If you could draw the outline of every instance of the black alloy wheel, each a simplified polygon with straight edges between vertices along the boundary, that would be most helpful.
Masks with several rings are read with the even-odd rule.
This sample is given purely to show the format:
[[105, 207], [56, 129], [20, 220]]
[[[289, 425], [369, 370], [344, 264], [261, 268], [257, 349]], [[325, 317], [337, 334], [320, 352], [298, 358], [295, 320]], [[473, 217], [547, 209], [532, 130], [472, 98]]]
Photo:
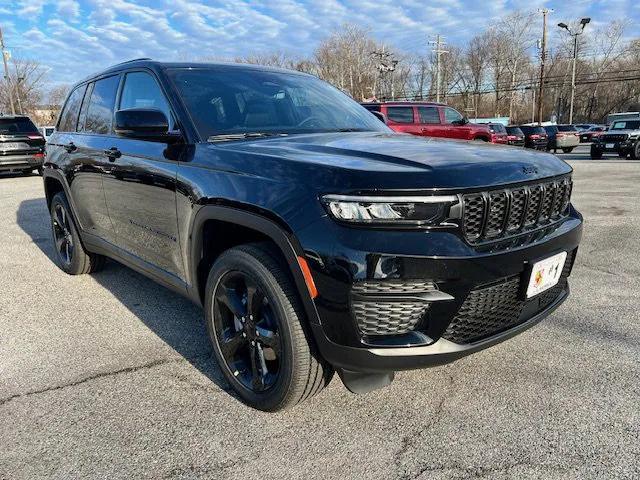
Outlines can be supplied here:
[[52, 216], [52, 222], [55, 247], [59, 258], [65, 266], [70, 266], [73, 260], [74, 246], [73, 237], [71, 233], [71, 226], [69, 222], [69, 217], [65, 210], [64, 206], [60, 203], [54, 205]]
[[282, 347], [277, 318], [268, 298], [263, 291], [247, 273], [236, 271], [226, 272], [216, 287], [213, 305], [213, 316], [217, 341], [225, 363], [229, 370], [244, 387], [254, 392], [262, 392], [273, 387], [277, 380], [280, 370]]

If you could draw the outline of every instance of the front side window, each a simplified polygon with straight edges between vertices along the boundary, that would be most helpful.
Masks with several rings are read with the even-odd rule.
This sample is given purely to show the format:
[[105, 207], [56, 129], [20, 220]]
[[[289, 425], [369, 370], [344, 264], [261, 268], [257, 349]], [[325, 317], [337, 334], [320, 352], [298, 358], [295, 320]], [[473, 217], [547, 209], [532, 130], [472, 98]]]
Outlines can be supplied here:
[[445, 107], [444, 111], [445, 117], [445, 123], [450, 124], [457, 121], [462, 121], [463, 117], [458, 111], [450, 107]]
[[425, 124], [440, 124], [440, 119], [439, 112], [437, 107], [426, 106], [424, 107], [418, 107], [418, 112], [420, 123]]
[[86, 117], [84, 124], [84, 131], [89, 133], [106, 134], [110, 133], [113, 117], [113, 112], [119, 81], [119, 76], [112, 76], [95, 82], [88, 106]]
[[60, 116], [58, 131], [65, 132], [75, 132], [80, 108], [84, 95], [86, 89], [86, 85], [82, 85], [74, 90], [69, 97]]
[[168, 103], [163, 93], [155, 79], [149, 74], [145, 72], [132, 72], [126, 74], [121, 96], [119, 109], [123, 110], [136, 108], [151, 109], [156, 109], [162, 111], [170, 122], [172, 117]]
[[387, 115], [388, 119], [396, 123], [413, 123], [413, 107], [387, 107]]
[[313, 76], [256, 69], [242, 66], [214, 66], [188, 69], [179, 68], [168, 70], [168, 75], [178, 91], [188, 110], [196, 128], [203, 139], [221, 135], [250, 133], [271, 134], [290, 134], [341, 131], [390, 131], [387, 127], [359, 104], [337, 89]]

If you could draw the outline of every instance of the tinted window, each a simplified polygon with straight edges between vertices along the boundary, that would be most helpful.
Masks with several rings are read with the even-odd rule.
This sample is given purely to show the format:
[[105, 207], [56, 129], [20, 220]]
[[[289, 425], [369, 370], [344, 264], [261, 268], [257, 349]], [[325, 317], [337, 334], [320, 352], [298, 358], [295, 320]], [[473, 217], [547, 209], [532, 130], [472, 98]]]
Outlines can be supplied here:
[[365, 108], [369, 111], [373, 111], [380, 112], [381, 110], [381, 109], [380, 105], [371, 105], [363, 104], [364, 109]]
[[572, 132], [576, 131], [576, 128], [572, 125], [558, 125], [557, 128], [558, 131], [565, 132]]
[[506, 129], [505, 129], [504, 125], [500, 124], [489, 124], [489, 127], [492, 132], [497, 133], [506, 133]]
[[113, 112], [119, 80], [119, 76], [113, 76], [95, 82], [91, 96], [84, 124], [84, 131], [87, 132], [101, 134], [106, 134], [110, 132], [112, 123]]
[[545, 126], [544, 129], [548, 134], [556, 134], [559, 129], [555, 126]]
[[168, 70], [168, 73], [180, 94], [202, 138], [206, 139], [215, 135], [237, 133], [291, 134], [348, 130], [353, 131], [390, 131], [387, 127], [359, 104], [335, 88], [313, 76], [262, 70], [241, 66], [219, 66], [205, 68]]
[[83, 85], [75, 89], [70, 95], [60, 116], [58, 131], [67, 132], [75, 132], [78, 118], [78, 114], [83, 99], [86, 86]]
[[419, 122], [425, 124], [439, 124], [440, 122], [439, 112], [437, 107], [432, 107], [424, 106], [426, 107], [419, 106], [418, 108]]
[[396, 123], [413, 123], [413, 107], [387, 107], [387, 115], [388, 119]]
[[506, 127], [507, 133], [511, 135], [523, 135], [523, 131], [518, 127]]
[[4, 118], [0, 117], [0, 133], [6, 134], [19, 133], [30, 133], [37, 132], [37, 129], [30, 119], [26, 117], [8, 118]]
[[445, 123], [449, 124], [463, 119], [463, 116], [456, 110], [452, 108], [448, 107], [447, 106], [444, 110], [445, 118]]
[[150, 74], [143, 72], [133, 72], [126, 75], [121, 97], [119, 109], [143, 108], [152, 109], [157, 109], [165, 113], [167, 119], [171, 119], [171, 114], [169, 106], [163, 93], [156, 81]]

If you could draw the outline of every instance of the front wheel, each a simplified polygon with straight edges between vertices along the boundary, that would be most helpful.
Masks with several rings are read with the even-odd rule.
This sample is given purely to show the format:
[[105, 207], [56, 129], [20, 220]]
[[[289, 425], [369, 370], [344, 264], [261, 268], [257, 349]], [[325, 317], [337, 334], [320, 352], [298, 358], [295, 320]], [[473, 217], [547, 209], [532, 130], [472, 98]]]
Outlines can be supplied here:
[[590, 155], [591, 159], [598, 160], [596, 159], [601, 159], [603, 155], [602, 151], [594, 148], [592, 144], [590, 151]]
[[64, 193], [59, 192], [52, 198], [50, 210], [52, 233], [56, 256], [59, 265], [62, 270], [71, 275], [76, 275], [95, 272], [99, 270], [104, 264], [104, 257], [100, 255], [94, 254], [85, 250], [81, 242], [77, 228], [71, 215], [71, 211]]
[[226, 379], [243, 401], [254, 408], [266, 411], [276, 411], [290, 407], [316, 394], [328, 384], [333, 374], [333, 369], [318, 355], [305, 323], [306, 319], [295, 288], [289, 275], [268, 244], [247, 244], [227, 250], [216, 261], [210, 270], [206, 290], [206, 323], [215, 356]]
[[572, 152], [574, 148], [575, 147], [563, 147], [562, 149], [563, 153], [568, 154]]
[[638, 141], [634, 146], [631, 153], [631, 159], [638, 160], [636, 159], [640, 159], [640, 141]]

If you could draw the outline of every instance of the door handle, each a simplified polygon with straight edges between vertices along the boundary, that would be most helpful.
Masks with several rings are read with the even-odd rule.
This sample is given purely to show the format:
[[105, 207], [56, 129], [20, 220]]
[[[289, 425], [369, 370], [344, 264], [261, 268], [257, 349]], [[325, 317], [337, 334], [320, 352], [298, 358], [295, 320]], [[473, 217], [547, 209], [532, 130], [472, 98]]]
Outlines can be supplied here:
[[68, 153], [71, 153], [77, 150], [79, 148], [72, 142], [69, 143], [63, 146]]
[[104, 154], [108, 157], [109, 161], [114, 162], [116, 159], [121, 157], [121, 151], [116, 147], [111, 147], [110, 149], [106, 150], [104, 150]]

